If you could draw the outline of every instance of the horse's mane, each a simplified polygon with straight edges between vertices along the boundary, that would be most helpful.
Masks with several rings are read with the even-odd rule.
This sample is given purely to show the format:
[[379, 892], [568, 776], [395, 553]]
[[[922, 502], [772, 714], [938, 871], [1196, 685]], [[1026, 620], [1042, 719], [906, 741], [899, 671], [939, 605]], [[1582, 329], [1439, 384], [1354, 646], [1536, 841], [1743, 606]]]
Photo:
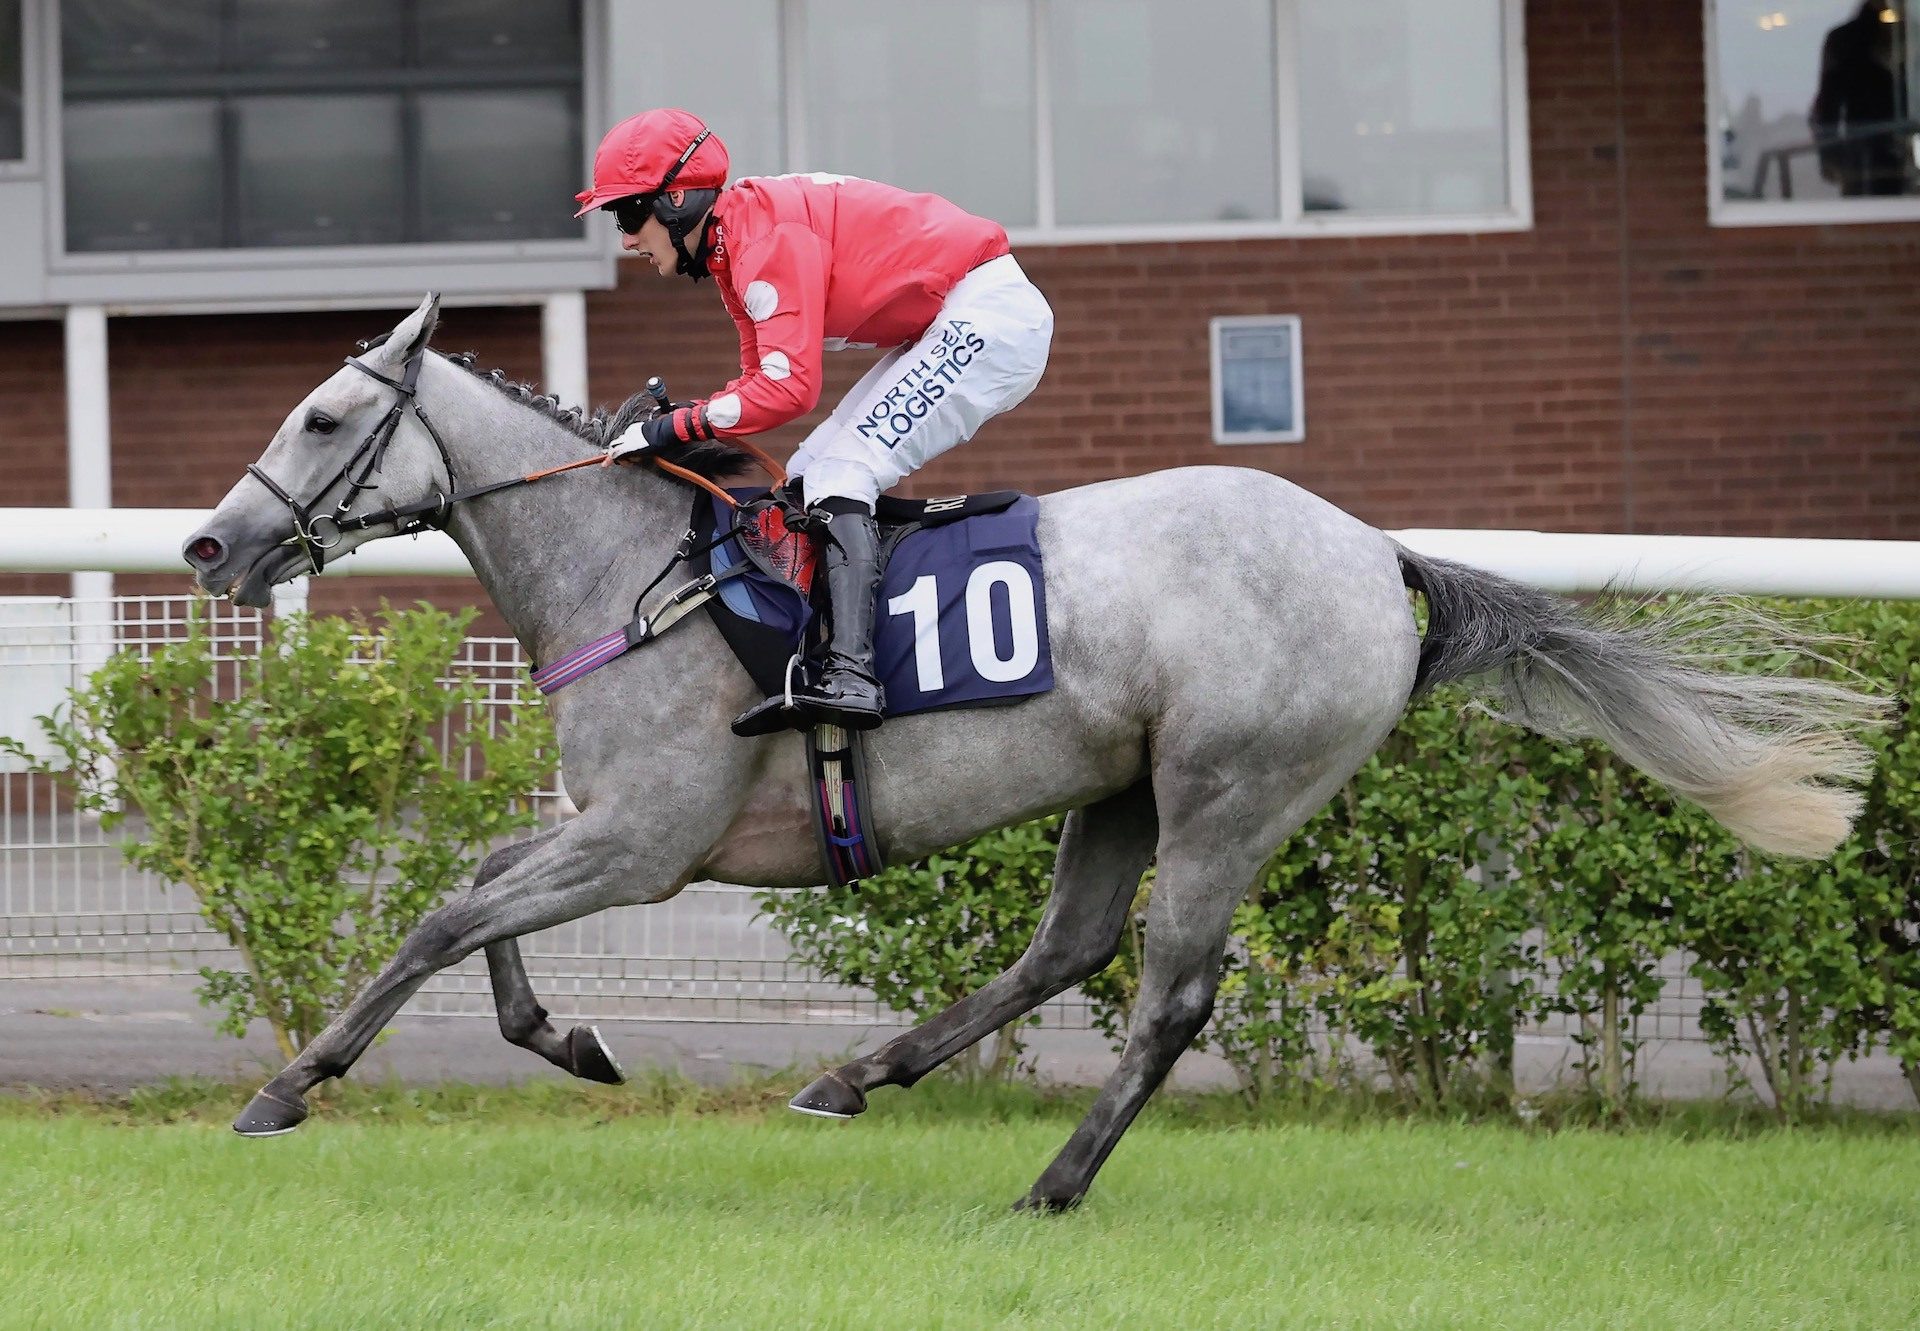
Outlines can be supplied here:
[[[616, 407], [595, 407], [590, 413], [581, 407], [564, 405], [554, 396], [536, 393], [531, 385], [509, 380], [501, 369], [483, 370], [476, 368], [477, 352], [470, 351], [443, 355], [447, 362], [466, 371], [518, 403], [563, 426], [579, 438], [602, 448], [612, 443], [630, 425], [650, 416], [655, 402], [645, 391], [637, 392]], [[719, 441], [671, 444], [656, 452], [661, 459], [712, 480], [722, 480], [743, 473], [754, 464], [748, 453]]]

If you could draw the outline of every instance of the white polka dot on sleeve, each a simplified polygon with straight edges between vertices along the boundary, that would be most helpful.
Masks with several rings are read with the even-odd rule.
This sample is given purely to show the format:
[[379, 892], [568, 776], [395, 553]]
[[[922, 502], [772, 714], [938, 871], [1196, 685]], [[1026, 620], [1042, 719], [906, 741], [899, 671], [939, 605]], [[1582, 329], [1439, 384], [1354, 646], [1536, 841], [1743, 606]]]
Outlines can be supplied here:
[[763, 280], [754, 280], [747, 285], [742, 297], [742, 303], [750, 319], [756, 323], [764, 321], [776, 312], [779, 302], [778, 292], [771, 283]]

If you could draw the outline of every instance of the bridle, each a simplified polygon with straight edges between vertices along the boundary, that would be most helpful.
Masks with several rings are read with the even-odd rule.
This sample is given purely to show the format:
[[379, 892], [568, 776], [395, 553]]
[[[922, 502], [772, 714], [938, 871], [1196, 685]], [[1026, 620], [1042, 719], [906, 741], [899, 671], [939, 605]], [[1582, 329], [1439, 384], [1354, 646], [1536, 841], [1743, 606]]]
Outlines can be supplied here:
[[[457, 494], [457, 476], [447, 447], [416, 397], [416, 386], [425, 350], [424, 342], [408, 356], [398, 381], [378, 372], [353, 355], [345, 358], [345, 363], [395, 391], [396, 397], [389, 409], [338, 471], [305, 503], [298, 501], [255, 462], [245, 469], [289, 508], [294, 520], [294, 534], [281, 544], [298, 546], [311, 562], [311, 572], [317, 576], [324, 567], [327, 552], [337, 546], [348, 530], [362, 530], [387, 522], [396, 523], [396, 534], [412, 534], [428, 527], [443, 529], [453, 503], [473, 496]], [[410, 408], [437, 447], [448, 481], [432, 501], [390, 508], [376, 513], [349, 516], [351, 508], [362, 493], [380, 489], [377, 480], [388, 448], [404, 416]], [[347, 489], [331, 512], [315, 514], [313, 510], [344, 480]], [[361, 344], [362, 350], [373, 349], [384, 338]], [[331, 525], [331, 537], [327, 536], [322, 524]]]
[[[417, 397], [417, 383], [426, 349], [424, 342], [409, 355], [397, 380], [378, 372], [353, 355], [344, 362], [395, 391], [397, 396], [383, 417], [336, 473], [304, 505], [255, 463], [245, 469], [290, 510], [295, 533], [280, 544], [299, 547], [316, 575], [323, 571], [328, 551], [338, 546], [346, 533], [393, 523], [393, 535], [415, 534], [427, 528], [444, 530], [453, 506], [462, 502], [588, 466], [605, 466], [611, 462], [611, 444], [603, 455], [584, 458], [539, 471], [460, 490], [449, 451]], [[434, 498], [357, 515], [349, 513], [360, 494], [380, 489], [377, 479], [387, 451], [407, 410], [411, 410], [436, 446], [446, 473], [446, 489], [436, 489]], [[730, 507], [739, 507], [736, 498], [707, 478], [656, 456], [646, 459], [666, 473], [705, 490]], [[777, 484], [787, 479], [783, 468], [755, 445], [742, 439], [738, 445], [764, 467]], [[329, 513], [312, 512], [344, 480], [347, 489]], [[665, 387], [656, 378], [647, 384], [658, 411], [667, 408]], [[358, 344], [363, 352], [384, 344], [387, 334]]]

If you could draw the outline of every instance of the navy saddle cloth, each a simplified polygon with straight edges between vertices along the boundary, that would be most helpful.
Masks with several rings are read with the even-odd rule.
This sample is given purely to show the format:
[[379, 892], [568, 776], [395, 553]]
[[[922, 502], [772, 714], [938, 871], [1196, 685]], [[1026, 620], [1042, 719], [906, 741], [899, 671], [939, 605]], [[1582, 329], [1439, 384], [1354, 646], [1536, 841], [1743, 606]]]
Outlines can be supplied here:
[[[876, 609], [876, 671], [886, 692], [886, 716], [900, 716], [944, 708], [1008, 703], [1051, 690], [1053, 680], [1046, 617], [1044, 575], [1037, 534], [1038, 502], [1029, 495], [1000, 492], [959, 498], [912, 501], [882, 497], [878, 508], [884, 569]], [[696, 562], [694, 573], [726, 573], [744, 562], [748, 571], [722, 580], [707, 610], [759, 688], [770, 696], [783, 692], [791, 657], [805, 650], [816, 615], [812, 596], [824, 593], [825, 578], [813, 578], [813, 552], [786, 531], [776, 508], [749, 516], [747, 529], [717, 544]], [[735, 512], [704, 492], [696, 498], [692, 524], [697, 550], [736, 522]], [[765, 490], [734, 490], [743, 503], [765, 496]]]

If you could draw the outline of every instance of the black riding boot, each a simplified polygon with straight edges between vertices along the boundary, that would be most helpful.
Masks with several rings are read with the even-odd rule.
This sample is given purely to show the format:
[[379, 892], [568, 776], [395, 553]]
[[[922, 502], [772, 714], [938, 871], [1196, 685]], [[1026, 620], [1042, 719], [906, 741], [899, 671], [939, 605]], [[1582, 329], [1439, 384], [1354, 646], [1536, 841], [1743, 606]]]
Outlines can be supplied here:
[[831, 637], [825, 665], [818, 682], [795, 690], [795, 702], [808, 716], [809, 722], [836, 724], [855, 731], [876, 728], [882, 720], [883, 692], [874, 672], [875, 598], [879, 580], [878, 528], [872, 511], [859, 501], [834, 497], [812, 510], [827, 521], [824, 555], [828, 580]]
[[732, 724], [736, 734], [750, 736], [825, 723], [860, 731], [875, 728], [882, 720], [883, 691], [874, 674], [873, 635], [879, 570], [878, 529], [873, 513], [860, 501], [835, 497], [810, 508], [810, 515], [825, 526], [824, 559], [827, 578], [831, 631], [828, 654], [818, 681], [795, 685], [792, 710], [784, 707], [782, 699], [772, 699], [745, 713]]

